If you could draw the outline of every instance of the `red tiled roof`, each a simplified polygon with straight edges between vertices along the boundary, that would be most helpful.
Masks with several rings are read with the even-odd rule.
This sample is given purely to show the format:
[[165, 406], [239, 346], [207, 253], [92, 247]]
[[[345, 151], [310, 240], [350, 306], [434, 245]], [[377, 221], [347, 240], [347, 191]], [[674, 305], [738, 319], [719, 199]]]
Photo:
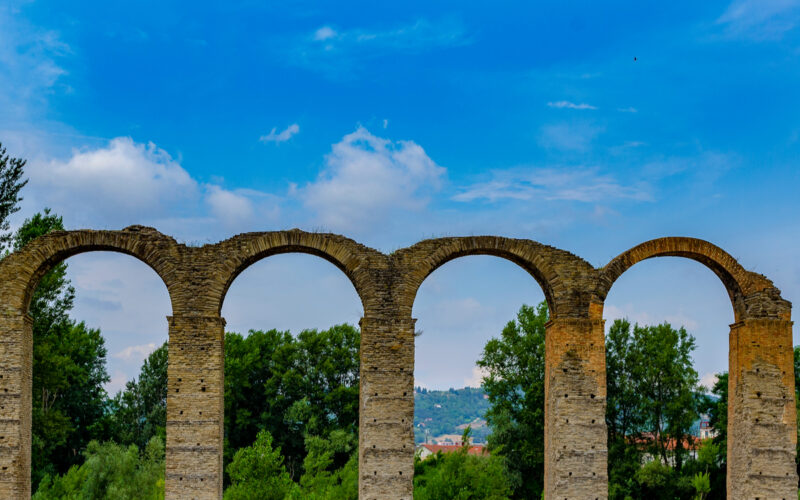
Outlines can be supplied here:
[[[685, 440], [681, 440], [680, 445], [682, 449], [694, 450], [699, 449], [702, 441], [699, 437], [689, 435]], [[639, 437], [629, 439], [637, 444], [644, 445], [649, 445], [654, 443], [655, 437], [653, 433], [644, 433]], [[678, 443], [675, 438], [670, 438], [666, 443], [666, 449], [669, 451], [674, 451]]]

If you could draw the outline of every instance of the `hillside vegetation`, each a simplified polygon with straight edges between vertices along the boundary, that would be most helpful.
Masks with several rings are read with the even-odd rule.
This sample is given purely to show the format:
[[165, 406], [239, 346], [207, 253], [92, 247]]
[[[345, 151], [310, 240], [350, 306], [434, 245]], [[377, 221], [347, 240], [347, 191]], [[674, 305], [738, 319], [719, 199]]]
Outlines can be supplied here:
[[455, 442], [459, 440], [465, 427], [469, 425], [472, 429], [473, 443], [485, 443], [490, 430], [484, 419], [486, 411], [490, 406], [488, 398], [482, 388], [476, 388], [466, 387], [461, 389], [433, 390], [417, 387], [415, 391], [415, 443], [420, 444], [426, 442], [426, 436], [431, 444], [435, 439], [438, 444], [447, 444], [442, 441], [447, 438]]

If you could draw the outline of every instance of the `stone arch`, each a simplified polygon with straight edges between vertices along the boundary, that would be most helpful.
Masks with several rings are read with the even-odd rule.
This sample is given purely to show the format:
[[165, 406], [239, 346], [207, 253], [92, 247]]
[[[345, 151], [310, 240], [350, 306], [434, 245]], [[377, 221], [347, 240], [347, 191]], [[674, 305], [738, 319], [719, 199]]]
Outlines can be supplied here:
[[241, 234], [206, 249], [209, 253], [218, 255], [217, 272], [210, 291], [216, 314], [220, 314], [226, 294], [234, 280], [247, 268], [257, 262], [273, 255], [288, 253], [303, 253], [313, 255], [326, 260], [338, 268], [348, 277], [360, 299], [365, 312], [376, 301], [375, 288], [370, 275], [370, 265], [385, 258], [381, 253], [342, 236], [324, 233], [309, 233], [295, 229], [288, 231], [283, 231]]
[[565, 278], [585, 277], [591, 274], [591, 266], [580, 258], [564, 251], [529, 240], [490, 236], [478, 236], [474, 237], [453, 237], [425, 240], [391, 255], [405, 270], [397, 289], [401, 295], [398, 299], [398, 306], [410, 315], [418, 290], [424, 280], [437, 269], [446, 263], [457, 258], [472, 255], [490, 255], [508, 260], [518, 265], [532, 276], [542, 289], [550, 311], [550, 315], [552, 319], [559, 315], [570, 316], [580, 307], [575, 300], [575, 288], [570, 289]]
[[626, 251], [613, 259], [599, 271], [598, 298], [603, 301], [616, 280], [628, 269], [640, 261], [656, 257], [673, 256], [688, 258], [704, 265], [719, 277], [728, 293], [734, 312], [735, 322], [747, 316], [745, 298], [751, 294], [773, 288], [772, 283], [763, 276], [747, 271], [729, 254], [715, 245], [704, 240], [685, 237], [664, 237], [645, 242]]
[[98, 251], [110, 251], [132, 256], [152, 268], [167, 288], [170, 298], [172, 310], [176, 307], [174, 290], [177, 285], [176, 271], [178, 258], [178, 245], [175, 240], [162, 234], [154, 229], [140, 226], [132, 226], [121, 231], [106, 231], [82, 230], [53, 232], [36, 239], [17, 252], [10, 255], [0, 263], [0, 278], [4, 282], [0, 294], [0, 300], [4, 308], [27, 314], [31, 298], [42, 276], [58, 264], [77, 254]]

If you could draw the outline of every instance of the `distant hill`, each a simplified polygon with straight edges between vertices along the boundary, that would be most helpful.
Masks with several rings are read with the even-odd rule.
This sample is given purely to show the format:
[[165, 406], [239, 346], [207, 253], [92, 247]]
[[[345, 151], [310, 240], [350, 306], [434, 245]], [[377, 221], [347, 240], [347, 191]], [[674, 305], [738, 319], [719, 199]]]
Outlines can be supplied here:
[[489, 406], [489, 402], [482, 388], [473, 388], [451, 389], [444, 391], [426, 389], [417, 387], [415, 391], [415, 413], [414, 417], [415, 443], [420, 444], [425, 442], [427, 436], [429, 442], [438, 441], [440, 445], [445, 440], [449, 439], [454, 442], [460, 439], [463, 432], [467, 425], [471, 425], [474, 443], [485, 443], [490, 430], [484, 419], [485, 413]]

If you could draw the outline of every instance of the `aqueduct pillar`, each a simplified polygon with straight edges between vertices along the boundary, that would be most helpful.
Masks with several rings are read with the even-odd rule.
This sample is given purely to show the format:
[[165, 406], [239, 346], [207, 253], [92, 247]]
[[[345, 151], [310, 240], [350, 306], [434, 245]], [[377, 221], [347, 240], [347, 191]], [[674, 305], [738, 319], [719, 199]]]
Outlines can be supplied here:
[[773, 318], [754, 318], [742, 320], [732, 325], [730, 332], [727, 490], [730, 499], [795, 499], [798, 491], [798, 480], [795, 461], [795, 452], [797, 440], [793, 350], [792, 345], [792, 322], [787, 319]]
[[222, 498], [223, 479], [224, 383], [224, 319], [214, 315], [175, 314], [169, 318], [169, 348], [166, 441], [166, 463], [165, 498], [170, 499], [216, 500]]
[[606, 409], [605, 346], [604, 321], [600, 318], [562, 318], [556, 317], [547, 324], [545, 343], [545, 472], [544, 493], [545, 499], [606, 499], [608, 494]]
[[32, 412], [32, 319], [26, 312], [4, 309], [0, 318], [0, 375], [0, 498], [31, 498], [31, 434]]
[[363, 500], [412, 500], [413, 492], [414, 433], [413, 429], [414, 399], [414, 320], [409, 317], [366, 315], [361, 321], [359, 436], [359, 498]]

